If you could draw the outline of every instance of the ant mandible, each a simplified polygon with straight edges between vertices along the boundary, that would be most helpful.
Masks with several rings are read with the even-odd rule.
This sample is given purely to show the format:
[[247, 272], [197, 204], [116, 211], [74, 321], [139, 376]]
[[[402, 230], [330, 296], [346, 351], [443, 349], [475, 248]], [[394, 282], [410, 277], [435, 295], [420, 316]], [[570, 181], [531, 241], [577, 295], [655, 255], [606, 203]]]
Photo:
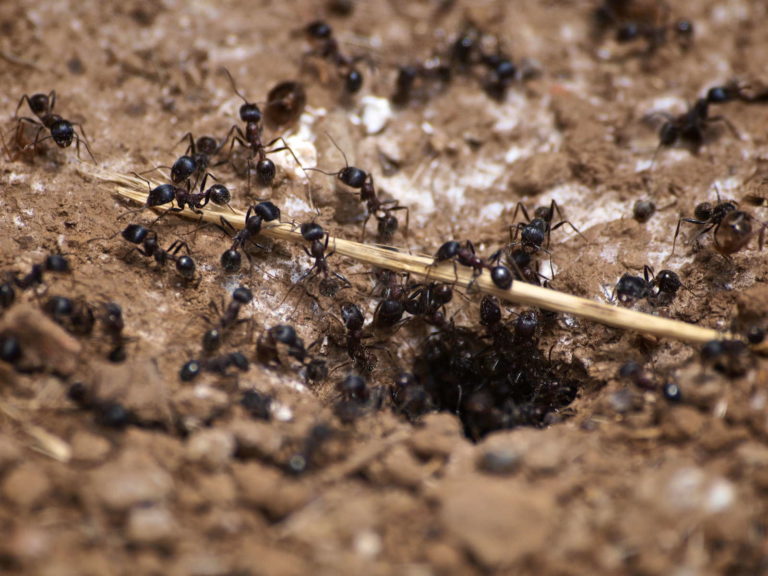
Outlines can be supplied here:
[[[81, 124], [68, 121], [59, 115], [53, 113], [56, 100], [56, 93], [53, 89], [49, 94], [37, 93], [31, 96], [24, 94], [18, 103], [15, 115], [17, 119], [17, 126], [15, 139], [17, 144], [21, 143], [24, 123], [38, 127], [32, 144], [20, 148], [20, 153], [32, 148], [35, 153], [39, 144], [48, 139], [52, 139], [56, 145], [62, 148], [69, 147], [75, 140], [78, 159], [80, 158], [80, 143], [84, 145], [93, 162], [97, 163], [89, 146], [85, 132]], [[18, 112], [25, 100], [36, 119], [25, 117], [18, 117]], [[41, 133], [46, 130], [50, 133], [46, 136], [40, 137]], [[78, 134], [74, 127], [79, 127], [82, 135]]]

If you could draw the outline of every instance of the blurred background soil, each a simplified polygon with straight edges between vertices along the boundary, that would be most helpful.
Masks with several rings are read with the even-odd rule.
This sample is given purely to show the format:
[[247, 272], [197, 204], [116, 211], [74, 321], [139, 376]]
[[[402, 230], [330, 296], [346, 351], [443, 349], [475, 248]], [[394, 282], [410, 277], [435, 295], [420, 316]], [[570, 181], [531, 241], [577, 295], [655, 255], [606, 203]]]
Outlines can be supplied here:
[[[299, 248], [276, 243], [236, 275], [223, 275], [218, 258], [229, 242], [221, 231], [168, 217], [156, 226], [163, 245], [183, 237], [199, 266], [199, 282], [188, 285], [130, 249], [118, 234], [128, 222], [150, 222], [150, 213], [115, 220], [129, 207], [94, 173], [99, 170], [127, 173], [169, 164], [184, 151], [184, 133], [225, 135], [242, 103], [221, 71], [226, 66], [246, 97], [260, 103], [279, 80], [300, 79], [307, 87], [307, 111], [300, 127], [282, 132], [305, 164], [336, 172], [344, 161], [325, 134], [332, 135], [351, 163], [373, 172], [379, 189], [410, 207], [409, 238], [397, 233], [394, 244], [431, 254], [447, 239], [471, 239], [484, 256], [505, 243], [517, 201], [531, 209], [555, 199], [586, 240], [565, 226], [552, 233], [553, 288], [606, 302], [621, 274], [665, 267], [677, 271], [686, 287], [668, 307], [636, 303], [638, 309], [720, 329], [762, 322], [768, 309], [767, 264], [755, 241], [728, 260], [714, 252], [707, 240], [695, 251], [685, 227], [669, 260], [677, 220], [703, 201], [739, 199], [767, 151], [768, 107], [735, 102], [718, 108], [739, 134], [713, 123], [698, 155], [680, 147], [660, 152], [651, 170], [660, 120], [648, 121], [650, 112], [681, 113], [709, 88], [737, 77], [767, 81], [766, 4], [746, 0], [671, 2], [671, 14], [694, 22], [695, 38], [687, 49], [670, 40], [648, 55], [642, 42], [621, 44], [593, 32], [594, 1], [356, 1], [350, 15], [334, 12], [325, 1], [0, 2], [0, 126], [10, 149], [15, 132], [14, 112], [22, 95], [56, 90], [56, 112], [82, 124], [96, 159], [43, 142], [39, 153], [0, 162], [0, 269], [24, 274], [50, 252], [65, 253], [74, 270], [70, 276], [50, 276], [0, 317], [5, 328], [17, 321], [43, 331], [28, 342], [51, 370], [25, 374], [0, 363], [0, 574], [58, 575], [160, 574], [208, 576], [278, 574], [758, 574], [768, 572], [768, 371], [759, 357], [743, 377], [727, 378], [701, 366], [695, 347], [623, 332], [561, 315], [542, 337], [542, 349], [582, 374], [577, 399], [546, 426], [496, 432], [475, 443], [465, 438], [459, 420], [451, 413], [426, 414], [413, 423], [385, 408], [342, 423], [333, 413], [336, 383], [350, 368], [338, 367], [322, 385], [307, 388], [298, 373], [253, 363], [247, 373], [222, 377], [207, 372], [192, 384], [179, 381], [180, 365], [197, 354], [212, 300], [221, 308], [239, 282], [251, 286], [255, 296], [227, 345], [254, 359], [257, 335], [289, 317], [307, 344], [337, 329], [335, 301], [306, 298], [288, 290], [312, 262]], [[489, 97], [473, 79], [459, 76], [443, 90], [402, 108], [388, 105], [398, 65], [425, 59], [455, 39], [468, 17], [539, 74], [511, 86], [502, 102]], [[288, 167], [289, 158], [276, 155], [279, 173], [272, 188], [252, 187], [229, 165], [213, 171], [233, 190], [234, 207], [269, 198], [283, 209], [283, 220], [316, 221], [343, 238], [358, 239], [363, 208], [355, 197], [335, 190], [332, 178], [312, 173], [312, 195], [320, 214], [309, 207], [307, 185]], [[125, 363], [107, 363], [105, 334], [76, 339], [40, 326], [39, 303], [54, 294], [122, 305], [128, 341]], [[344, 51], [360, 56], [365, 85], [355, 97], [345, 97], [332, 72], [307, 69], [302, 27], [320, 17], [331, 23]], [[75, 381], [126, 407], [151, 426], [108, 427], [66, 397]], [[368, 384], [389, 387], [395, 364], [407, 368], [427, 330], [407, 328], [388, 339]], [[328, 261], [356, 285], [342, 295], [373, 313], [372, 280], [365, 268], [335, 256]], [[238, 402], [244, 389], [272, 396], [269, 421], [252, 417]], [[450, 312], [457, 324], [477, 327], [478, 296], [455, 299]], [[643, 388], [616, 375], [627, 360], [640, 362], [652, 377]], [[659, 211], [644, 225], [632, 219], [633, 204], [650, 198]], [[285, 463], [299, 453], [314, 463], [303, 475], [288, 474]], [[679, 384], [683, 401], [669, 403], [660, 390], [667, 381]], [[325, 341], [331, 370], [344, 362], [343, 348]]]

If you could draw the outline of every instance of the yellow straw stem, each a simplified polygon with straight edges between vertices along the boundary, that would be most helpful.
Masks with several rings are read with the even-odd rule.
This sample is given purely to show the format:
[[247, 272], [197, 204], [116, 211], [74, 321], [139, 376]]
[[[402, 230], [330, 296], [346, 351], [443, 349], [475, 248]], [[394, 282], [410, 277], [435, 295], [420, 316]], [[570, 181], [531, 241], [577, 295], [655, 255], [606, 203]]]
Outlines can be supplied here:
[[[734, 338], [731, 334], [678, 321], [648, 314], [567, 294], [515, 280], [509, 290], [502, 290], [494, 285], [487, 270], [475, 277], [471, 270], [448, 262], [432, 267], [433, 257], [410, 254], [394, 248], [360, 243], [330, 236], [329, 246], [338, 254], [369, 265], [427, 278], [432, 281], [441, 281], [495, 296], [516, 304], [541, 308], [555, 312], [566, 313], [610, 326], [634, 331], [660, 337], [666, 337], [692, 343], [704, 343], [715, 339]], [[148, 191], [147, 182], [131, 176], [109, 172], [100, 173], [89, 171], [89, 175], [117, 184], [115, 191], [121, 196], [145, 204]], [[216, 223], [223, 219], [239, 230], [245, 227], [245, 213], [209, 204], [198, 214], [187, 208], [174, 214], [193, 219]], [[296, 226], [288, 223], [264, 225], [260, 234], [270, 238], [298, 243], [306, 243]], [[155, 208], [159, 212], [166, 211], [169, 207], [164, 206]]]

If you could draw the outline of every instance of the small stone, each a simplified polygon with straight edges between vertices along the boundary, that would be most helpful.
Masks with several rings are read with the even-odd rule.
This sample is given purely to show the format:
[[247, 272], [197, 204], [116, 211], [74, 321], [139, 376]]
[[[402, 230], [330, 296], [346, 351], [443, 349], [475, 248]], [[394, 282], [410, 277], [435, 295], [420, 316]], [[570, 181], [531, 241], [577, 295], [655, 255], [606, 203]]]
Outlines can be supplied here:
[[198, 462], [210, 470], [218, 470], [225, 466], [231, 459], [235, 451], [235, 440], [232, 434], [226, 431], [217, 429], [207, 429], [195, 433], [189, 440], [186, 446], [186, 455], [187, 459], [193, 462]]
[[368, 135], [373, 135], [382, 132], [389, 122], [392, 116], [392, 110], [391, 105], [388, 99], [372, 96], [366, 96], [361, 99], [362, 111], [362, 122]]
[[430, 414], [425, 416], [422, 421], [422, 427], [416, 430], [409, 440], [410, 447], [418, 456], [426, 458], [436, 456], [447, 457], [457, 445], [466, 441], [463, 437], [459, 420], [451, 414], [442, 413], [440, 414]]
[[127, 521], [127, 534], [128, 540], [136, 544], [148, 544], [153, 545], [166, 544], [175, 539], [178, 527], [171, 513], [164, 507], [153, 507], [138, 507], [131, 510]]
[[31, 462], [22, 464], [10, 472], [2, 484], [2, 494], [15, 505], [24, 508], [32, 508], [39, 504], [48, 494], [52, 488], [48, 473], [37, 464]]
[[74, 459], [81, 461], [90, 463], [103, 462], [111, 450], [111, 446], [108, 440], [103, 437], [84, 431], [78, 431], [72, 436], [71, 445]]
[[304, 486], [294, 481], [288, 480], [277, 470], [255, 463], [249, 463], [244, 465], [237, 465], [233, 467], [234, 477], [239, 490], [240, 497], [245, 503], [256, 507], [265, 511], [269, 517], [275, 520], [282, 519], [298, 508], [304, 505], [308, 498], [308, 492]]
[[252, 457], [269, 458], [276, 456], [283, 445], [283, 436], [276, 430], [274, 426], [266, 422], [250, 420], [237, 420], [229, 428], [236, 441], [236, 450], [238, 457], [248, 458]]
[[479, 469], [492, 474], [503, 475], [512, 474], [519, 469], [522, 459], [522, 454], [519, 450], [499, 448], [500, 449], [489, 449], [482, 453], [478, 459], [477, 465]]
[[86, 494], [92, 493], [98, 501], [111, 510], [122, 511], [139, 504], [147, 504], [161, 502], [169, 496], [173, 488], [173, 478], [151, 458], [145, 454], [138, 452], [126, 452], [116, 461], [108, 463], [92, 473], [91, 480], [91, 487], [84, 490]]

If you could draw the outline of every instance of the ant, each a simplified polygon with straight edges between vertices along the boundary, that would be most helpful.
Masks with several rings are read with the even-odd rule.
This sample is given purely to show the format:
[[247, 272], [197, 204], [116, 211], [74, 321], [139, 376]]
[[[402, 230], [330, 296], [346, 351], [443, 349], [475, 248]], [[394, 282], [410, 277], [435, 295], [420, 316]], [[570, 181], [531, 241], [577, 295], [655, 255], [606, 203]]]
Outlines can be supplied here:
[[338, 77], [343, 80], [345, 93], [352, 95], [360, 91], [364, 80], [362, 74], [355, 64], [357, 59], [353, 59], [342, 53], [340, 49], [338, 40], [334, 37], [332, 27], [325, 22], [317, 20], [306, 26], [305, 31], [306, 37], [313, 47], [304, 57], [315, 56], [330, 63], [337, 68]]
[[232, 352], [216, 357], [207, 359], [203, 361], [191, 360], [185, 363], [180, 370], [179, 375], [180, 379], [184, 382], [190, 382], [197, 378], [201, 373], [204, 370], [225, 375], [230, 367], [234, 367], [243, 373], [249, 370], [249, 364], [247, 358], [241, 352]]
[[23, 349], [17, 337], [11, 334], [3, 333], [5, 334], [0, 334], [0, 360], [10, 364], [17, 368], [23, 356]]
[[123, 429], [131, 425], [141, 426], [150, 424], [141, 422], [136, 414], [117, 401], [100, 399], [82, 383], [76, 382], [71, 385], [67, 391], [67, 397], [82, 410], [93, 411], [96, 422], [100, 425], [110, 428]]
[[[157, 233], [141, 225], [135, 224], [129, 224], [121, 234], [124, 239], [133, 244], [142, 246], [135, 249], [145, 257], [154, 258], [156, 263], [161, 267], [166, 265], [169, 260], [174, 261], [178, 273], [184, 280], [188, 281], [195, 277], [196, 266], [194, 261], [188, 254], [189, 248], [186, 242], [179, 240], [174, 241], [167, 249], [163, 250], [159, 244]], [[186, 255], [177, 256], [182, 249], [186, 251]]]
[[[280, 219], [280, 208], [270, 201], [264, 201], [254, 205], [250, 206], [246, 212], [244, 228], [235, 233], [231, 247], [222, 254], [220, 261], [225, 272], [232, 273], [237, 272], [240, 268], [242, 260], [239, 249], [244, 247], [249, 242], [261, 249], [266, 249], [252, 239], [260, 234], [263, 222], [271, 222]], [[226, 231], [235, 231], [234, 227], [225, 219], [221, 217], [221, 227]], [[246, 251], [246, 256], [250, 257]]]
[[366, 373], [370, 373], [376, 365], [377, 361], [376, 357], [371, 353], [369, 348], [364, 345], [363, 340], [372, 336], [364, 331], [365, 318], [363, 313], [356, 304], [350, 302], [346, 302], [341, 305], [340, 310], [343, 324], [346, 330], [346, 345], [348, 354], [358, 369]]
[[[673, 241], [673, 248], [670, 257], [674, 252], [681, 224], [685, 222], [698, 225], [702, 227], [695, 237], [695, 243], [697, 246], [700, 237], [712, 230], [715, 249], [722, 255], [727, 257], [747, 246], [754, 233], [752, 222], [757, 219], [747, 213], [738, 209], [738, 204], [734, 201], [727, 201], [721, 202], [718, 198], [718, 203], [714, 206], [708, 202], [702, 202], [695, 207], [693, 218], [687, 217], [679, 218]], [[763, 248], [766, 224], [760, 222], [760, 230], [758, 234], [760, 250]], [[754, 204], [756, 201], [756, 197], [748, 196], [747, 201]]]
[[[224, 332], [239, 322], [238, 316], [243, 305], [251, 303], [253, 299], [253, 294], [250, 289], [243, 286], [238, 286], [233, 292], [232, 299], [221, 315], [217, 324], [203, 334], [202, 342], [203, 350], [207, 353], [211, 353], [217, 350], [221, 346]], [[215, 309], [215, 305], [211, 301], [211, 307]]]
[[488, 269], [491, 274], [491, 279], [495, 286], [503, 290], [509, 289], [513, 281], [512, 273], [507, 267], [493, 263], [500, 257], [500, 252], [495, 253], [490, 259], [486, 260], [476, 254], [473, 243], [467, 239], [464, 244], [454, 241], [447, 241], [438, 249], [431, 266], [450, 260], [454, 260], [454, 267], [456, 262], [472, 269], [473, 278], [481, 275], [484, 269]]
[[617, 283], [612, 300], [617, 296], [621, 303], [629, 303], [646, 298], [653, 303], [670, 303], [683, 285], [678, 274], [670, 270], [661, 270], [656, 276], [650, 266], [646, 265], [643, 268], [643, 277], [636, 276], [625, 273]]
[[407, 65], [399, 67], [395, 83], [395, 90], [390, 99], [398, 106], [404, 106], [416, 97], [428, 92], [437, 92], [443, 89], [450, 81], [452, 77], [452, 69], [438, 58], [431, 58], [423, 63], [412, 65]]
[[259, 339], [257, 345], [257, 356], [259, 361], [267, 365], [273, 365], [278, 366], [283, 364], [281, 358], [283, 349], [287, 352], [287, 355], [303, 363], [307, 357], [307, 352], [303, 341], [298, 335], [294, 327], [289, 325], [277, 325], [267, 330]]
[[250, 415], [253, 418], [267, 421], [271, 419], [271, 407], [273, 399], [269, 395], [260, 393], [255, 390], [246, 390], [243, 394], [240, 400], [240, 404]]
[[47, 314], [58, 324], [71, 333], [78, 335], [88, 335], [92, 333], [95, 323], [95, 317], [92, 309], [88, 303], [81, 299], [74, 301], [68, 297], [60, 296], [51, 296], [43, 305], [43, 311]]
[[[553, 198], [549, 207], [545, 206], [537, 207], [534, 211], [534, 216], [532, 220], [524, 205], [518, 201], [513, 214], [513, 225], [509, 227], [511, 244], [517, 244], [533, 252], [543, 251], [547, 253], [550, 244], [551, 232], [567, 224], [575, 232], [586, 241], [585, 237], [569, 220], [565, 220], [557, 202]], [[525, 221], [514, 224], [520, 211], [522, 211]], [[561, 219], [557, 224], [552, 223], [556, 213]], [[519, 234], [520, 242], [516, 242]]]
[[[245, 123], [245, 132], [237, 125], [232, 126], [223, 142], [222, 147], [231, 139], [228, 157], [230, 159], [235, 142], [250, 151], [248, 159], [248, 187], [250, 191], [250, 177], [253, 160], [257, 157], [256, 172], [260, 182], [265, 186], [270, 186], [276, 175], [276, 168], [274, 162], [266, 155], [286, 150], [291, 154], [299, 166], [303, 168], [300, 162], [283, 138], [279, 136], [265, 145], [262, 140], [263, 130], [262, 113], [257, 104], [249, 102], [238, 89], [234, 79], [228, 70], [223, 69], [231, 83], [233, 90], [244, 101], [239, 110], [240, 120]], [[282, 142], [282, 147], [266, 150], [278, 142]]]
[[404, 303], [405, 310], [412, 315], [421, 317], [429, 324], [440, 327], [448, 325], [445, 318], [445, 305], [451, 301], [453, 297], [453, 290], [451, 285], [433, 282], [428, 284], [418, 284], [413, 286]]
[[124, 361], [126, 357], [125, 348], [125, 336], [123, 335], [124, 321], [121, 307], [116, 302], [107, 302], [103, 304], [104, 313], [101, 319], [104, 330], [112, 341], [112, 347], [107, 357], [110, 362], [117, 363]]
[[724, 116], [709, 116], [709, 104], [724, 102], [716, 91], [710, 90], [706, 98], [698, 98], [687, 111], [677, 116], [661, 112], [652, 113], [650, 117], [659, 116], [666, 118], [659, 131], [659, 144], [652, 160], [652, 165], [654, 164], [658, 153], [661, 149], [670, 147], [679, 142], [685, 142], [693, 153], [698, 153], [704, 142], [705, 131], [709, 125], [715, 122], [721, 122], [725, 124], [736, 138], [740, 138], [739, 133], [730, 121]]
[[[36, 153], [38, 144], [48, 139], [52, 139], [56, 145], [62, 148], [69, 147], [75, 140], [78, 159], [80, 158], [80, 143], [84, 145], [93, 162], [96, 163], [83, 128], [81, 124], [68, 121], [59, 115], [53, 113], [56, 101], [56, 94], [53, 89], [49, 94], [37, 93], [31, 96], [24, 94], [19, 101], [15, 115], [17, 119], [16, 141], [18, 145], [21, 141], [23, 126], [27, 124], [38, 127], [32, 144], [20, 148], [20, 153], [32, 148]], [[25, 100], [30, 109], [37, 119], [26, 117], [18, 117], [18, 112]], [[50, 135], [39, 137], [44, 130], [48, 131]], [[79, 126], [82, 136], [76, 132], [75, 128]]]
[[425, 388], [412, 373], [404, 372], [397, 375], [391, 389], [391, 397], [394, 407], [398, 413], [403, 414], [408, 420], [412, 422], [429, 409], [429, 396]]
[[[205, 173], [212, 160], [222, 149], [223, 143], [220, 144], [214, 137], [208, 136], [202, 136], [195, 139], [190, 131], [188, 132], [180, 139], [179, 144], [187, 139], [188, 145], [184, 155], [191, 158], [192, 162], [187, 162], [190, 175], [201, 175]], [[190, 169], [193, 165], [194, 167], [190, 172]]]
[[[31, 268], [30, 272], [20, 278], [14, 276], [13, 281], [18, 288], [25, 290], [35, 287], [43, 283], [45, 272], [52, 272], [62, 274], [66, 274], [71, 273], [71, 268], [68, 261], [63, 255], [57, 254], [51, 254], [47, 256], [42, 264], [34, 264]], [[3, 299], [11, 304], [15, 298], [15, 294], [12, 285], [8, 282], [2, 286], [7, 286], [2, 291], [4, 295]]]
[[326, 260], [336, 252], [334, 250], [326, 254], [331, 236], [318, 224], [314, 222], [300, 224], [300, 231], [303, 238], [310, 243], [310, 247], [302, 246], [302, 248], [307, 255], [315, 260], [313, 266], [301, 276], [295, 284], [300, 283], [308, 277], [322, 275], [323, 277], [323, 284], [320, 291], [327, 292], [329, 296], [336, 292], [338, 288], [331, 277], [331, 275], [342, 282], [347, 287], [351, 287], [351, 284], [346, 277], [330, 269]]
[[749, 370], [755, 366], [755, 360], [751, 353], [747, 344], [740, 340], [712, 340], [704, 345], [700, 353], [702, 363], [706, 366], [710, 366], [719, 372], [729, 377], [739, 377], [745, 375]]

